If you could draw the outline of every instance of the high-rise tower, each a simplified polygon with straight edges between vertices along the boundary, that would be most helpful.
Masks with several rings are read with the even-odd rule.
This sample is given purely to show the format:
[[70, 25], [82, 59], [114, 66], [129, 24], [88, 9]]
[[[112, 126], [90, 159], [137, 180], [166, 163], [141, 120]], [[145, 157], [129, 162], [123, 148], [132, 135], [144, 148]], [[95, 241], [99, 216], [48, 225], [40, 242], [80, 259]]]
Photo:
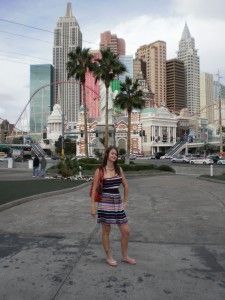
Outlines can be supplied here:
[[[53, 61], [53, 63], [55, 70], [55, 76], [54, 78], [56, 82], [64, 82], [68, 81], [67, 76], [66, 64], [68, 60], [68, 53], [73, 50], [78, 46], [82, 47], [82, 34], [78, 23], [76, 19], [72, 13], [72, 6], [70, 2], [68, 2], [67, 5], [66, 15], [64, 17], [60, 17], [55, 28], [54, 33]], [[78, 117], [80, 102], [80, 88], [79, 83], [61, 83], [60, 86], [60, 94], [58, 97], [57, 93], [58, 89], [55, 86], [55, 102], [60, 98], [61, 105], [67, 122], [78, 122]], [[72, 77], [70, 81], [75, 81]]]
[[141, 60], [146, 63], [146, 80], [148, 85], [148, 89], [154, 94], [155, 105], [159, 106], [166, 103], [166, 43], [163, 41], [156, 41], [156, 42], [146, 45], [139, 47], [136, 53], [136, 58]]
[[111, 34], [111, 32], [110, 31], [106, 31], [103, 33], [101, 33], [100, 44], [100, 49], [105, 49], [109, 48], [111, 51], [112, 52], [117, 55], [125, 55], [125, 40], [121, 38], [117, 38], [117, 35], [115, 34]]
[[205, 73], [201, 73], [200, 76], [200, 99], [201, 117], [208, 118], [209, 123], [213, 123], [214, 119], [214, 104], [215, 104], [213, 100], [213, 74]]
[[30, 131], [33, 133], [43, 133], [47, 125], [47, 119], [52, 109], [53, 99], [53, 66], [49, 64], [43, 64], [39, 65], [30, 65], [30, 97], [39, 89], [41, 90], [35, 94], [32, 99], [30, 103]]
[[200, 75], [199, 58], [197, 54], [197, 49], [195, 49], [195, 41], [193, 37], [191, 37], [187, 24], [185, 22], [185, 25], [180, 42], [179, 43], [178, 59], [184, 62], [185, 74], [185, 98], [189, 112], [194, 114], [199, 113], [200, 109]]
[[183, 62], [177, 59], [170, 59], [172, 60], [167, 60], [166, 65], [166, 76], [167, 98], [167, 105], [168, 109], [174, 112], [179, 112], [181, 109], [186, 107], [185, 98], [185, 81], [184, 64]]

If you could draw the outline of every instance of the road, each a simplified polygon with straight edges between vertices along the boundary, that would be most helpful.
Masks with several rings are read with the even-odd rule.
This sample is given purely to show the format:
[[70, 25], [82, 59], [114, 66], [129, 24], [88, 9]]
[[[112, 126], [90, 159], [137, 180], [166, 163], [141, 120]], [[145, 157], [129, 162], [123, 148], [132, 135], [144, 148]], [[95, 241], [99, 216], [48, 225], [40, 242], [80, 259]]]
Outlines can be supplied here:
[[130, 195], [129, 200], [128, 215], [131, 228], [131, 234], [129, 247], [131, 256], [136, 258], [137, 266], [131, 266], [120, 262], [120, 244], [118, 228], [114, 227], [111, 234], [112, 248], [119, 265], [115, 268], [110, 267], [106, 264], [101, 245], [100, 226], [90, 217], [89, 210], [88, 188], [83, 188], [78, 191], [61, 195], [50, 196], [14, 207], [0, 213], [0, 299], [9, 300], [58, 299], [62, 300], [87, 299], [108, 299], [185, 300], [225, 300], [225, 237], [224, 233], [225, 223], [225, 184], [203, 181], [191, 176], [170, 175], [146, 177], [129, 179]]
[[[170, 160], [166, 159], [154, 159], [150, 160], [138, 159], [134, 161], [137, 164], [154, 164], [158, 166], [163, 165], [168, 165], [172, 167], [176, 172], [177, 174], [190, 175], [198, 176], [199, 175], [210, 175], [210, 165], [201, 165], [185, 163], [172, 163]], [[225, 173], [225, 165], [221, 165], [213, 164], [213, 171], [214, 175], [220, 175], [224, 173]]]

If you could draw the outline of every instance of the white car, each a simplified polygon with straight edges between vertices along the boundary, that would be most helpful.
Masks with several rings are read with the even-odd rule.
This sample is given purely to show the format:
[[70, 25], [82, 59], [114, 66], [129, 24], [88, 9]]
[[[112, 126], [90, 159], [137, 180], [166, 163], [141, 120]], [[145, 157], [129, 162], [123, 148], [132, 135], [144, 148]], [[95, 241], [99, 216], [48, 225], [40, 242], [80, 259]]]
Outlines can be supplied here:
[[222, 158], [218, 160], [217, 163], [219, 165], [225, 165], [225, 158]]
[[192, 159], [188, 162], [191, 164], [201, 164], [205, 165], [212, 164], [214, 163], [212, 159], [206, 158], [195, 158], [197, 159]]
[[172, 156], [168, 155], [164, 155], [159, 158], [161, 159], [170, 159], [174, 157]]
[[174, 156], [171, 160], [171, 162], [176, 163], [189, 163], [190, 159], [185, 156], [181, 155], [179, 156]]

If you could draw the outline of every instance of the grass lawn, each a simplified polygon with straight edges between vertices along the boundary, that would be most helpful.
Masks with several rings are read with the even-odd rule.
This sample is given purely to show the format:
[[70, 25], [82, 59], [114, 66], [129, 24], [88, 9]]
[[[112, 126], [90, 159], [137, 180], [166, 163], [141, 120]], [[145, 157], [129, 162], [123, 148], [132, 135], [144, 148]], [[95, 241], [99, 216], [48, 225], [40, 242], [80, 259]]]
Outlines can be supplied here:
[[203, 175], [199, 177], [202, 177], [213, 179], [217, 179], [220, 180], [225, 181], [225, 174], [221, 174], [223, 175], [217, 175], [212, 177], [208, 175]]
[[28, 180], [26, 181], [1, 181], [0, 184], [0, 205], [18, 199], [34, 195], [52, 191], [59, 190], [67, 188], [71, 188], [81, 184], [85, 181], [72, 181], [50, 180]]

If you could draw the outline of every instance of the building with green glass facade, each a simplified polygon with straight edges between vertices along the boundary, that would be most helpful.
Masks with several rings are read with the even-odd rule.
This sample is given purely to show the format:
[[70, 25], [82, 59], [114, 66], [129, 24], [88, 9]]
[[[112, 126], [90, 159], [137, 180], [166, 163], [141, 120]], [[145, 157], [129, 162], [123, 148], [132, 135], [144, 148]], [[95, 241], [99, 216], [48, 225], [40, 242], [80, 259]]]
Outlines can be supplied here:
[[[32, 97], [30, 104], [30, 133], [41, 133], [46, 130], [48, 116], [49, 116], [53, 106], [53, 66], [49, 64], [43, 64], [39, 65], [30, 65], [30, 97]], [[39, 89], [40, 89], [33, 97], [31, 96]]]

